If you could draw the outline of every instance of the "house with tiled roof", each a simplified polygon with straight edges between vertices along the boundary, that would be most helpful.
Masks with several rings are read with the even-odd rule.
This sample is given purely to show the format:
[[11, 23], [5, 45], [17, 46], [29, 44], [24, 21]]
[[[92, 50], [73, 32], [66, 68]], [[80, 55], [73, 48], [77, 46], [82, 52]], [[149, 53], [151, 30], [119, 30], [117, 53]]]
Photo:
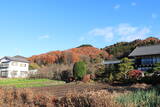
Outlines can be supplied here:
[[147, 46], [137, 47], [130, 53], [129, 57], [133, 57], [135, 60], [135, 67], [140, 70], [145, 71], [146, 71], [153, 68], [156, 63], [160, 63], [160, 45], [150, 45], [152, 46]]
[[0, 59], [0, 77], [11, 78], [27, 77], [28, 76], [29, 66], [29, 60], [28, 62], [27, 58], [20, 56], [18, 56], [10, 57], [7, 56]]

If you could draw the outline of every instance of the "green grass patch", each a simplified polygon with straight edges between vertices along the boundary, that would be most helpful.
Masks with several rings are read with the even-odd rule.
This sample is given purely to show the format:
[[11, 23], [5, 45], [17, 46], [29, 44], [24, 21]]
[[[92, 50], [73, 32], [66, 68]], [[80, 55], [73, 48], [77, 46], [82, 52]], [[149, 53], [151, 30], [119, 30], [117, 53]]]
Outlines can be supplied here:
[[55, 80], [43, 79], [28, 79], [16, 78], [14, 79], [1, 79], [0, 82], [0, 87], [8, 86], [13, 87], [21, 88], [22, 87], [38, 87], [49, 86], [63, 84], [65, 83], [62, 81]]
[[136, 107], [159, 107], [160, 105], [160, 92], [158, 90], [154, 89], [149, 89], [151, 90], [145, 90], [147, 91], [141, 90], [137, 91], [127, 94], [120, 96], [116, 98], [116, 101], [121, 104], [125, 107], [128, 107], [130, 105], [134, 105]]

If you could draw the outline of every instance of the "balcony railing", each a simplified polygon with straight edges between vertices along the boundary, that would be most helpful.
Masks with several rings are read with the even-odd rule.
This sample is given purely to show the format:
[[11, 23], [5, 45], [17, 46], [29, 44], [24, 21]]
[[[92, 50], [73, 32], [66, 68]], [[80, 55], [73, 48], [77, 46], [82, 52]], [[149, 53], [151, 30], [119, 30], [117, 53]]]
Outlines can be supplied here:
[[5, 64], [1, 63], [0, 66], [2, 68], [10, 67], [9, 66], [9, 64]]

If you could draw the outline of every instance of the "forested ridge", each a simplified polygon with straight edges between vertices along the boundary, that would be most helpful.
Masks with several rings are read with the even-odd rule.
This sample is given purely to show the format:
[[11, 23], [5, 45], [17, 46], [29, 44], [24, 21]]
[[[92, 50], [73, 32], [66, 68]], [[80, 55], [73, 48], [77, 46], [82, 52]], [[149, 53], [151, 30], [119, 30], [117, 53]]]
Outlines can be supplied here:
[[120, 42], [113, 45], [107, 46], [104, 48], [100, 49], [96, 48], [91, 45], [87, 44], [82, 45], [75, 48], [70, 49], [62, 51], [53, 51], [46, 53], [38, 55], [35, 55], [29, 58], [28, 59], [33, 63], [38, 63], [36, 64], [41, 65], [58, 64], [71, 64], [77, 62], [81, 60], [88, 62], [95, 63], [97, 63], [103, 60], [112, 59], [114, 58], [119, 59], [128, 56], [131, 51], [132, 51], [138, 46], [144, 46], [151, 45], [160, 44], [160, 39], [153, 37], [148, 38], [143, 40], [140, 40], [140, 39], [129, 42]]
[[111, 58], [116, 58], [120, 59], [124, 57], [126, 57], [138, 46], [144, 46], [153, 45], [160, 44], [160, 39], [154, 37], [150, 37], [148, 38], [143, 40], [137, 39], [139, 40], [135, 40], [131, 42], [120, 42], [110, 46], [108, 46], [102, 49], [104, 50], [108, 53], [114, 56]]
[[86, 62], [90, 62], [95, 63], [99, 62], [103, 59], [110, 59], [111, 56], [105, 51], [103, 50], [101, 50], [90, 45], [83, 45], [81, 46], [80, 46], [76, 48], [69, 49], [64, 51], [54, 51], [38, 55], [33, 56], [28, 59], [32, 62], [34, 63], [38, 63], [36, 64], [40, 65], [56, 64], [54, 63], [58, 64], [71, 64], [79, 61], [82, 60]]

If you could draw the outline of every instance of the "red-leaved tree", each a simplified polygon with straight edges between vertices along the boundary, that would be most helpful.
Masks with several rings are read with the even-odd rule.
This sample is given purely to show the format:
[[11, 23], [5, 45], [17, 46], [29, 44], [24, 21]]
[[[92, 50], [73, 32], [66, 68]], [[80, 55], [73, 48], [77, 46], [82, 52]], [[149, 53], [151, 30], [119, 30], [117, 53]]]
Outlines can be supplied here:
[[142, 76], [142, 71], [138, 70], [132, 70], [128, 72], [128, 74], [129, 78], [138, 79]]

